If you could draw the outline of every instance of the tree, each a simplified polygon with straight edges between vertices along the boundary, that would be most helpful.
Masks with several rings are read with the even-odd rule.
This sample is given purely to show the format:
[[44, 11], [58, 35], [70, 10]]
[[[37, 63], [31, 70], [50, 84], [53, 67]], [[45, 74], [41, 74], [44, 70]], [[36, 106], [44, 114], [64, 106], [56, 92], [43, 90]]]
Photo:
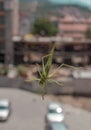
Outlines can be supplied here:
[[45, 18], [38, 18], [38, 20], [37, 18], [33, 24], [33, 28], [32, 33], [36, 35], [36, 34], [42, 36], [55, 36], [56, 35], [58, 31], [57, 27], [55, 27], [55, 26], [49, 19]]
[[91, 40], [91, 27], [89, 27], [86, 31], [85, 36], [87, 37], [85, 38], [90, 38]]

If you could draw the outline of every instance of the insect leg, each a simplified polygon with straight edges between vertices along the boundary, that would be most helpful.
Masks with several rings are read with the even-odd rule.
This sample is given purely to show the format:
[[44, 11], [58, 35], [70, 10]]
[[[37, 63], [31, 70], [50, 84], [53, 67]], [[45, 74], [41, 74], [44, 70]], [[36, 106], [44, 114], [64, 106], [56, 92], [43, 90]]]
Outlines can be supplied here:
[[38, 68], [38, 70], [40, 77], [42, 77], [42, 73], [40, 71], [39, 64], [36, 64]]
[[28, 82], [37, 81], [40, 81], [40, 79], [36, 78], [34, 78], [30, 80], [28, 79], [24, 81]]
[[70, 68], [75, 69], [79, 69], [79, 68], [66, 64], [61, 64], [53, 73], [49, 74], [48, 78], [49, 77], [50, 78], [55, 74], [56, 74], [58, 70], [64, 66]]
[[53, 82], [61, 86], [63, 86], [63, 83], [61, 82], [59, 82], [53, 79], [48, 79], [47, 81], [51, 83]]
[[46, 82], [42, 89], [42, 98], [44, 101], [44, 97], [46, 90]]

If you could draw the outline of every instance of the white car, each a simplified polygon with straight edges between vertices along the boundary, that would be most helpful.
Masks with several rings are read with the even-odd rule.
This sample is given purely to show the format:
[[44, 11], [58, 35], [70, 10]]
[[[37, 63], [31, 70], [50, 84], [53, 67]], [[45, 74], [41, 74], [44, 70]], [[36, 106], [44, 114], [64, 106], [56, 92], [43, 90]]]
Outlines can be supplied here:
[[10, 103], [8, 99], [1, 99], [0, 102], [0, 121], [6, 121], [8, 118], [10, 114]]
[[64, 120], [64, 116], [62, 106], [61, 104], [55, 102], [51, 102], [48, 106], [47, 113], [45, 117], [46, 124], [48, 124], [54, 122], [63, 122]]

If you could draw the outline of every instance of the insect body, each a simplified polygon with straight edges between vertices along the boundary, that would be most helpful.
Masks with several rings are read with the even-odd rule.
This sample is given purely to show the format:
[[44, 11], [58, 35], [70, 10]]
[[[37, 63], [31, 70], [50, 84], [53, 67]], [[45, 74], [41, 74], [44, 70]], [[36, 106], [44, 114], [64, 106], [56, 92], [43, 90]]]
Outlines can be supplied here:
[[[52, 63], [53, 57], [55, 46], [55, 45], [54, 43], [52, 50], [51, 49], [50, 54], [43, 57], [42, 58], [42, 72], [39, 72], [40, 78], [39, 84], [42, 86], [44, 86], [45, 85], [47, 80], [49, 77], [49, 73]], [[44, 64], [45, 57], [46, 59], [48, 57], [46, 64]]]
[[[52, 83], [53, 82], [57, 84], [62, 86], [62, 84], [57, 81], [51, 78], [58, 72], [58, 71], [60, 68], [64, 66], [67, 67], [74, 69], [78, 69], [77, 68], [66, 64], [62, 64], [55, 70], [51, 73], [49, 73], [52, 63], [54, 52], [55, 48], [55, 44], [54, 42], [52, 49], [51, 48], [50, 54], [47, 55], [42, 57], [42, 67], [41, 72], [39, 66], [37, 63], [38, 69], [38, 70], [40, 78], [35, 78], [31, 80], [30, 81], [30, 82], [34, 80], [37, 80], [38, 81], [40, 86], [42, 87], [43, 91], [42, 95], [42, 99], [44, 99], [44, 93], [47, 83], [48, 82]], [[46, 63], [45, 64], [46, 57], [47, 59]]]

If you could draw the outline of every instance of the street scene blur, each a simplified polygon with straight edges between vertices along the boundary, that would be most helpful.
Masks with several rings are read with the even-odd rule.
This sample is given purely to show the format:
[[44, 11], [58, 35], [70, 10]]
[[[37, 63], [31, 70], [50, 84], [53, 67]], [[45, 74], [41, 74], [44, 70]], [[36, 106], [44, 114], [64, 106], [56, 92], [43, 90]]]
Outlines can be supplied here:
[[0, 0], [0, 130], [65, 130], [91, 130], [91, 1], [89, 0], [25, 0]]

